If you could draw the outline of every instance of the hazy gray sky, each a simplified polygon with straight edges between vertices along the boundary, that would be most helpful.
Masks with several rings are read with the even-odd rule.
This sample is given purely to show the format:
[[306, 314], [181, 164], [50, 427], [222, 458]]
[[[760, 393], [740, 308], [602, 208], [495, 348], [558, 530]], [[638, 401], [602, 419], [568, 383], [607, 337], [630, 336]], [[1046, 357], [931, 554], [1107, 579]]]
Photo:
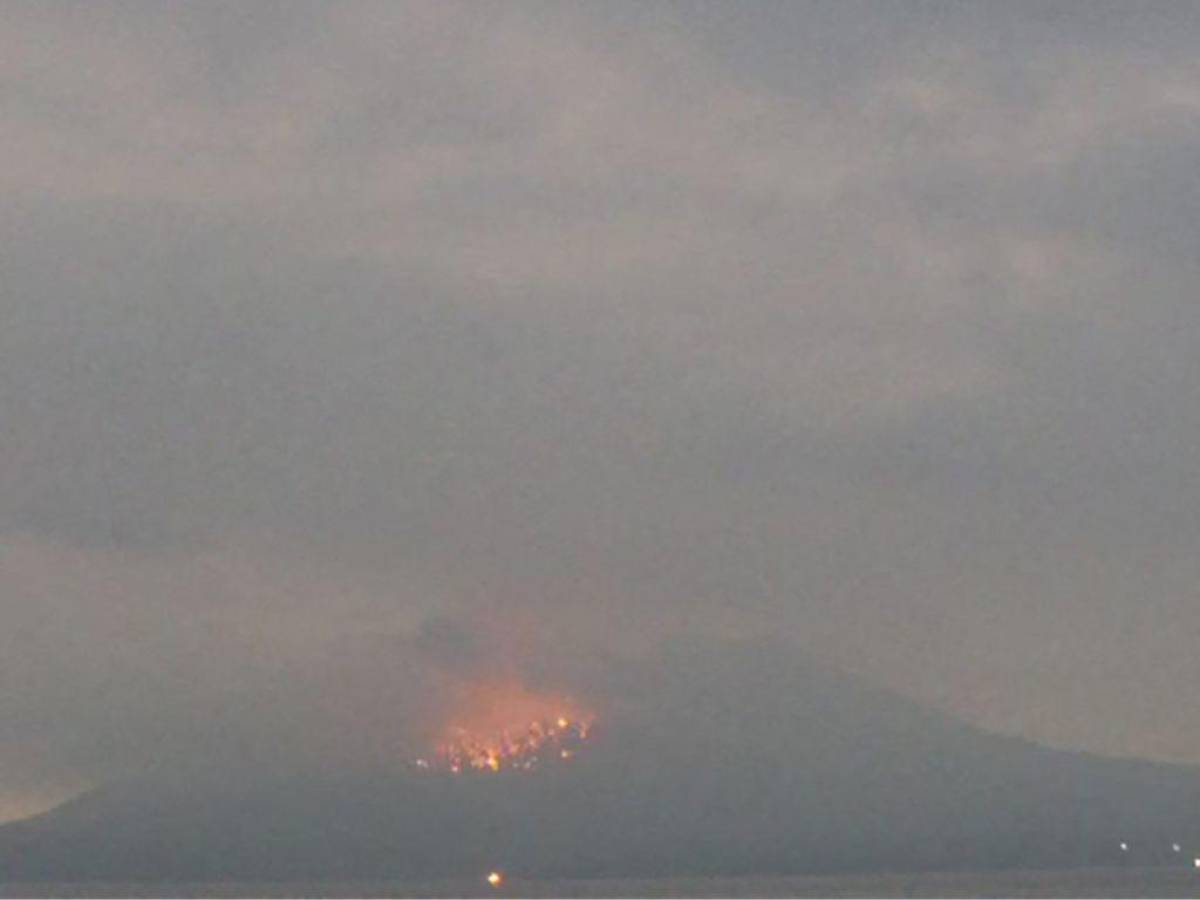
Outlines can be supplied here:
[[549, 657], [585, 667], [675, 633], [784, 636], [815, 656], [983, 725], [1063, 746], [1200, 762], [1200, 724], [1191, 695], [1200, 679], [1200, 304], [1200, 5], [1180, 3], [663, 3], [659, 4], [109, 3], [5, 3], [0, 24], [0, 819], [139, 766], [189, 757], [385, 760], [455, 680], [479, 670], [532, 672]]

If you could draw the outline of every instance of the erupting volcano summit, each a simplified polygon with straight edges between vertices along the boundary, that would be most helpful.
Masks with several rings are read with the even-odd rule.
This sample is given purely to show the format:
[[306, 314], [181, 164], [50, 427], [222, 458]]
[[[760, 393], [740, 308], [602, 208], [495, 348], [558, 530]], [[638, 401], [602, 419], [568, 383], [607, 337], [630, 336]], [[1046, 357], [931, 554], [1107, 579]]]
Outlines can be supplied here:
[[437, 747], [433, 761], [422, 759], [417, 761], [418, 767], [458, 773], [469, 770], [498, 772], [503, 769], [528, 771], [553, 761], [569, 760], [578, 752], [587, 739], [592, 723], [590, 718], [573, 720], [565, 715], [551, 720], [534, 720], [524, 730], [516, 733], [505, 731], [487, 736], [474, 734], [464, 728], [455, 728], [453, 737]]
[[415, 765], [421, 769], [457, 774], [470, 771], [497, 772], [504, 770], [531, 771], [543, 766], [570, 760], [582, 749], [596, 720], [592, 714], [578, 712], [575, 705], [558, 697], [533, 693], [521, 686], [478, 688], [470, 698], [473, 711], [460, 717], [446, 728], [431, 757], [415, 759]]

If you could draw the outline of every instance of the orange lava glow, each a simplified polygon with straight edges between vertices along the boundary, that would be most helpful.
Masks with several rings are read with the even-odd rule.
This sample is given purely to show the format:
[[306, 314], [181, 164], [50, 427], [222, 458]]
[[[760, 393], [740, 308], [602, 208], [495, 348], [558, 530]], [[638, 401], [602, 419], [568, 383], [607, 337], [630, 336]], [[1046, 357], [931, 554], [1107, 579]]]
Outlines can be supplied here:
[[459, 709], [438, 740], [432, 758], [415, 760], [417, 768], [457, 774], [467, 772], [531, 771], [549, 765], [573, 759], [587, 740], [595, 720], [593, 715], [565, 696], [532, 691], [516, 683], [473, 685]]

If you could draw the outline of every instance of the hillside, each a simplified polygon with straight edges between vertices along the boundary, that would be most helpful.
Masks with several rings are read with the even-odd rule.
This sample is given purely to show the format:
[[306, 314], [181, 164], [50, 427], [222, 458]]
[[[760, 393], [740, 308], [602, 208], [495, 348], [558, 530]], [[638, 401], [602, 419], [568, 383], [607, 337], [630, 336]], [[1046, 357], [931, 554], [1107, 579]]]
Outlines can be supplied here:
[[375, 775], [227, 773], [202, 779], [149, 779], [108, 786], [35, 819], [0, 828], [0, 862], [9, 880], [353, 878], [469, 874], [497, 867], [533, 875], [590, 876], [1058, 867], [1175, 862], [1200, 854], [1200, 770], [1059, 751], [979, 731], [888, 693], [808, 664], [776, 646], [748, 645], [737, 648], [678, 648], [649, 663], [624, 669], [610, 686], [610, 710], [577, 760], [538, 771], [455, 775], [413, 771]]

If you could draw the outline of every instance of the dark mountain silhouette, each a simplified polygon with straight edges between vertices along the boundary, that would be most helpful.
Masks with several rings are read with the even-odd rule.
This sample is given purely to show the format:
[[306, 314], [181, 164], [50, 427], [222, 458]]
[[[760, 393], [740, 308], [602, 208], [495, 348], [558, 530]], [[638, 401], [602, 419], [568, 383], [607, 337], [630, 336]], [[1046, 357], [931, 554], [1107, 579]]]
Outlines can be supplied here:
[[175, 780], [156, 778], [99, 789], [36, 819], [0, 827], [0, 865], [10, 879], [272, 879], [402, 877], [475, 874], [498, 866], [528, 875], [586, 876], [1050, 867], [1180, 862], [1200, 853], [1200, 770], [1060, 751], [978, 730], [888, 693], [808, 664], [780, 646], [750, 644], [676, 647], [651, 663], [624, 668], [606, 688], [612, 701], [588, 748], [575, 759], [534, 773], [264, 776], [246, 772]]

